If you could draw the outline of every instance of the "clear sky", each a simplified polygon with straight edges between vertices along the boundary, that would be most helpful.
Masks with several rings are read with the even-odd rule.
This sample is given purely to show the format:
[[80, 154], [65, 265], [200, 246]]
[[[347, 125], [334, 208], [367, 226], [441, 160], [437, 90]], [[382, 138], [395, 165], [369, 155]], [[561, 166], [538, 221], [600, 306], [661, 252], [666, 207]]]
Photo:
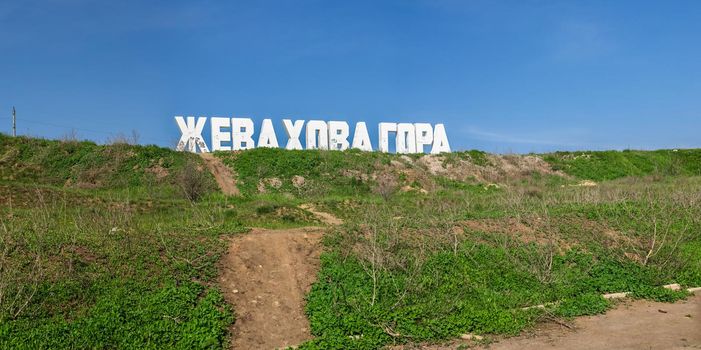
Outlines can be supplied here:
[[[499, 152], [539, 152], [548, 150], [701, 147], [701, 1], [534, 1], [382, 0], [360, 1], [182, 1], [0, 0], [0, 131], [9, 133], [11, 106], [18, 107], [18, 133], [55, 138], [69, 133], [72, 127], [79, 137], [100, 141], [137, 129], [141, 142], [172, 146], [180, 135], [174, 115], [243, 116], [254, 118], [258, 128], [263, 118], [272, 118], [279, 128], [282, 118], [367, 121], [375, 149], [377, 121], [445, 123], [453, 149], [480, 149]], [[284, 145], [282, 127], [277, 134]]]

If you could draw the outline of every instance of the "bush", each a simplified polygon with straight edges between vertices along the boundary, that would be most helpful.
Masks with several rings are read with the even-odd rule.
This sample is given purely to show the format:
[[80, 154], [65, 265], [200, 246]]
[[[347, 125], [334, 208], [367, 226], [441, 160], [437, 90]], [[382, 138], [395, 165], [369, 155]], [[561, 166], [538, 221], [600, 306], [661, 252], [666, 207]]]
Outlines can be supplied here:
[[610, 302], [597, 293], [586, 293], [578, 296], [564, 299], [561, 302], [555, 310], [555, 315], [562, 317], [569, 318], [587, 315], [594, 315], [604, 313], [610, 306]]
[[381, 173], [376, 180], [376, 184], [373, 189], [373, 192], [380, 195], [383, 199], [388, 200], [397, 190], [398, 186], [396, 178], [390, 173]]
[[193, 202], [199, 200], [207, 191], [207, 179], [204, 174], [206, 170], [199, 164], [197, 164], [194, 160], [188, 159], [178, 175], [178, 182], [186, 199], [187, 199]]

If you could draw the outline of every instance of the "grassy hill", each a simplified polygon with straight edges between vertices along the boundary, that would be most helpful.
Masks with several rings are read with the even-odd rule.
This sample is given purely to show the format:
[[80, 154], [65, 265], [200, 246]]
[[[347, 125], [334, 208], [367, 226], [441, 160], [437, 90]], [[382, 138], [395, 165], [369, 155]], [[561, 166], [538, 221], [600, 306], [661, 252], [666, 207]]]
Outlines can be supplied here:
[[[58, 141], [21, 137], [13, 138], [0, 133], [0, 180], [55, 186], [74, 189], [117, 190], [129, 189], [141, 191], [150, 195], [157, 195], [163, 198], [178, 196], [179, 188], [178, 180], [188, 166], [203, 169], [202, 162], [196, 155], [181, 153], [155, 146], [137, 146], [124, 143], [109, 145], [100, 145], [86, 141]], [[216, 189], [211, 175], [204, 173], [205, 181], [205, 192], [210, 192]]]
[[[684, 293], [659, 288], [668, 282], [701, 287], [701, 150], [552, 153], [547, 155], [501, 156], [472, 151], [435, 156], [406, 156], [377, 153], [265, 149], [215, 154], [236, 173], [241, 197], [222, 196], [199, 156], [152, 146], [55, 141], [0, 135], [0, 302], [0, 348], [226, 348], [229, 327], [237, 314], [223, 299], [217, 283], [217, 264], [230, 235], [241, 234], [251, 227], [293, 227], [320, 224], [300, 203], [311, 203], [344, 219], [345, 223], [326, 234], [318, 279], [307, 299], [307, 312], [315, 339], [301, 346], [310, 349], [375, 349], [385, 345], [450, 339], [465, 334], [515, 334], [545, 318], [565, 318], [604, 312], [612, 303], [600, 297], [601, 293], [631, 291], [634, 297], [670, 301], [685, 297]], [[522, 308], [543, 303], [550, 305], [547, 310]]]
[[[187, 348], [220, 347], [225, 340], [226, 330], [234, 315], [212, 283], [217, 274], [216, 263], [223, 248], [219, 238], [222, 233], [243, 232], [240, 222], [228, 220], [226, 209], [203, 202], [192, 205], [181, 185], [188, 167], [203, 169], [199, 157], [153, 146], [99, 145], [89, 142], [64, 142], [0, 135], [0, 272], [0, 348], [36, 349], [41, 348], [154, 348], [174, 347]], [[203, 195], [215, 195], [215, 185], [210, 175], [203, 171], [198, 179]]]
[[636, 151], [631, 150], [621, 151], [575, 152], [558, 152], [545, 155], [544, 159], [552, 165], [553, 169], [560, 170], [577, 177], [599, 181], [616, 179], [624, 177], [653, 175], [658, 176], [701, 176], [701, 151], [696, 149], [683, 149], [678, 150]]

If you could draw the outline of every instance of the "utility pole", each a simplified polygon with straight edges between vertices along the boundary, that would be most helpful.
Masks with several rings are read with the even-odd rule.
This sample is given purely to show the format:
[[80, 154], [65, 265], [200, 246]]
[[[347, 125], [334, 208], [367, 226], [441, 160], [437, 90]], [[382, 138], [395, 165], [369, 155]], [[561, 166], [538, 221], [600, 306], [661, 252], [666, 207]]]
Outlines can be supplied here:
[[13, 107], [13, 111], [12, 115], [13, 123], [13, 137], [16, 137], [16, 111], [14, 105]]

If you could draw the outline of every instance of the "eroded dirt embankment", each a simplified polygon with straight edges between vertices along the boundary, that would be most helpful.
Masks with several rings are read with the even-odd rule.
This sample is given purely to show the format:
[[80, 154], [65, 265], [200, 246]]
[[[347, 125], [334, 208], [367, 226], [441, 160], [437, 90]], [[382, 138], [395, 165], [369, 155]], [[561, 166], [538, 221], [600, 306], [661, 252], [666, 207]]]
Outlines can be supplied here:
[[214, 177], [220, 189], [225, 195], [236, 196], [240, 194], [240, 192], [236, 185], [236, 177], [234, 172], [221, 161], [221, 160], [210, 153], [200, 153], [200, 155], [204, 161], [205, 164]]

